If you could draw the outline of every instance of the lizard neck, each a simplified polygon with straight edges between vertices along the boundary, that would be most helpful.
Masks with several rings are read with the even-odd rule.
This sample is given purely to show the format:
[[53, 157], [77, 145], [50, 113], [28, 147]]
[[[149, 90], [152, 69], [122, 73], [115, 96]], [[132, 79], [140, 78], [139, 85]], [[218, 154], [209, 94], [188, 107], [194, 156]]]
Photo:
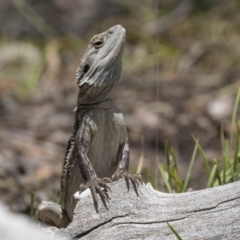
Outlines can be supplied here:
[[80, 103], [78, 107], [78, 109], [85, 108], [109, 108], [113, 106], [113, 102], [111, 98], [109, 98], [95, 103], [87, 104], [83, 103], [83, 104]]

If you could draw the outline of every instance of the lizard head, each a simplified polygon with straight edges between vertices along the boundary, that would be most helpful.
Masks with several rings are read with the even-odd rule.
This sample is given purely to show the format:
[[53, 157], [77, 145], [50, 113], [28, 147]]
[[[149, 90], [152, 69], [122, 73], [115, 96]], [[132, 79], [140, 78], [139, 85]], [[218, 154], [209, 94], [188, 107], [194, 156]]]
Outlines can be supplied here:
[[87, 48], [84, 53], [79, 66], [76, 72], [76, 80], [77, 84], [80, 89], [79, 98], [79, 102], [89, 104], [101, 101], [107, 98], [112, 89], [116, 86], [120, 78], [121, 73], [122, 61], [122, 55], [125, 41], [126, 31], [121, 25], [117, 25], [110, 28], [106, 31], [95, 36], [91, 39]]

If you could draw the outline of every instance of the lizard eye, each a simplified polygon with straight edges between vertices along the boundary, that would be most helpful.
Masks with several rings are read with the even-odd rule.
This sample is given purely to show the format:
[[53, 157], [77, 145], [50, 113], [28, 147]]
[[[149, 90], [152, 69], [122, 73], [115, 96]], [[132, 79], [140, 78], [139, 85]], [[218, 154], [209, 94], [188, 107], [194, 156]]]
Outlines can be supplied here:
[[103, 42], [99, 40], [98, 39], [95, 43], [94, 41], [94, 47], [97, 49], [101, 48], [103, 44]]
[[85, 65], [84, 69], [84, 73], [87, 73], [90, 68], [90, 66], [89, 65]]

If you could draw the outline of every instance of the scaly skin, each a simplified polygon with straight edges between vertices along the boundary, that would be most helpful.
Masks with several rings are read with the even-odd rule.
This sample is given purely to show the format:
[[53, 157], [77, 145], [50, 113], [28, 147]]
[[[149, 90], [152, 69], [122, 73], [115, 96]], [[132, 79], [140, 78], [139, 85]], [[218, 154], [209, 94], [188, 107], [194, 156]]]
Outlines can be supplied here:
[[123, 49], [125, 41], [125, 30], [121, 25], [117, 25], [104, 32], [94, 36], [91, 40], [82, 58], [76, 73], [76, 81], [79, 88], [77, 107], [75, 110], [75, 121], [71, 136], [68, 142], [61, 179], [61, 188], [63, 200], [62, 206], [49, 202], [41, 203], [38, 209], [38, 216], [39, 220], [58, 227], [66, 227], [73, 217], [73, 211], [76, 205], [76, 200], [72, 197], [75, 192], [84, 190], [90, 187], [96, 211], [98, 211], [98, 195], [106, 208], [109, 200], [108, 191], [111, 189], [107, 186], [106, 182], [124, 177], [128, 188], [130, 180], [137, 194], [138, 181], [141, 181], [141, 175], [128, 174], [129, 160], [130, 155], [129, 151], [127, 131], [123, 120], [123, 116], [120, 110], [112, 104], [112, 100], [108, 97], [111, 90], [115, 88], [119, 80], [121, 72], [122, 58]]

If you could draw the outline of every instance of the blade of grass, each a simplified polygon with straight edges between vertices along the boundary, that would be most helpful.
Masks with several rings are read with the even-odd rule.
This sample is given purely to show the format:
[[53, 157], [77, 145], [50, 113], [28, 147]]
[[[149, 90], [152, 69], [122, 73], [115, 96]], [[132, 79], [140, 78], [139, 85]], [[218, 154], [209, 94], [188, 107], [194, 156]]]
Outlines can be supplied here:
[[221, 177], [218, 165], [218, 163], [217, 159], [213, 159], [213, 163], [217, 166], [215, 177], [216, 177], [218, 181], [218, 185], [222, 185]]
[[240, 87], [239, 87], [236, 98], [233, 111], [231, 123], [230, 138], [230, 149], [232, 149], [233, 139], [234, 135], [233, 132], [235, 123], [237, 118], [237, 114], [239, 106], [240, 98]]
[[173, 159], [175, 167], [176, 166], [177, 168], [177, 162], [175, 152], [173, 148], [171, 147], [170, 146], [169, 152]]
[[176, 192], [180, 193], [183, 187], [183, 181], [180, 179], [179, 174], [176, 168], [174, 167], [173, 171], [175, 183], [176, 188]]
[[223, 152], [223, 184], [227, 183], [226, 182], [226, 176], [228, 168], [228, 162], [227, 157]]
[[234, 182], [233, 181], [233, 170], [234, 169], [230, 168], [226, 171], [226, 183]]
[[[194, 149], [192, 156], [189, 167], [187, 173], [184, 183], [183, 187], [181, 192], [185, 192], [187, 188], [190, 178], [192, 171], [193, 166], [196, 158], [197, 148], [198, 150], [198, 146], [196, 143]], [[197, 141], [198, 143], [198, 140]]]
[[238, 162], [235, 174], [235, 177], [236, 181], [240, 180], [240, 163], [239, 165], [240, 161], [240, 152], [238, 155], [238, 161], [237, 159]]
[[227, 172], [227, 171], [230, 167], [229, 151], [229, 143], [228, 139], [225, 139], [223, 154], [223, 182], [226, 182]]
[[177, 192], [180, 192], [182, 188], [182, 182], [179, 176], [178, 167], [178, 165], [174, 149], [171, 147], [170, 146], [169, 152], [171, 157], [172, 157], [174, 164], [173, 168], [172, 169], [172, 173], [174, 181], [175, 181], [176, 189]]
[[193, 136], [192, 136], [194, 140], [197, 145], [198, 149], [199, 150], [204, 162], [205, 168], [207, 172], [209, 178], [210, 174], [210, 167], [208, 161], [202, 148], [197, 139]]
[[172, 193], [172, 187], [169, 183], [167, 175], [168, 175], [168, 173], [164, 168], [162, 164], [159, 164], [159, 169], [165, 184], [169, 193]]
[[182, 239], [173, 227], [168, 223], [167, 224], [168, 226], [176, 237], [177, 237], [178, 240], [182, 240]]
[[226, 172], [229, 167], [228, 157], [228, 153], [226, 151], [227, 149], [226, 148], [227, 144], [226, 146], [226, 140], [224, 134], [223, 125], [221, 122], [221, 128], [220, 132], [221, 144], [222, 149], [223, 161], [223, 184], [227, 183], [226, 182]]
[[168, 178], [169, 176], [168, 181], [170, 185], [172, 190], [172, 183], [171, 168], [171, 163], [169, 153], [169, 145], [168, 141], [165, 141], [165, 153], [167, 165]]
[[225, 145], [225, 139], [223, 127], [223, 124], [221, 123], [220, 135], [221, 143], [222, 150], [224, 153]]
[[233, 169], [234, 173], [236, 173], [237, 165], [239, 164], [238, 161], [239, 146], [239, 142], [240, 132], [237, 119], [236, 120], [236, 127], [237, 131], [236, 136], [236, 140], [234, 154], [234, 165]]
[[214, 179], [216, 174], [217, 169], [217, 165], [215, 163], [210, 174], [209, 180], [208, 178], [207, 188], [209, 188], [213, 186]]

